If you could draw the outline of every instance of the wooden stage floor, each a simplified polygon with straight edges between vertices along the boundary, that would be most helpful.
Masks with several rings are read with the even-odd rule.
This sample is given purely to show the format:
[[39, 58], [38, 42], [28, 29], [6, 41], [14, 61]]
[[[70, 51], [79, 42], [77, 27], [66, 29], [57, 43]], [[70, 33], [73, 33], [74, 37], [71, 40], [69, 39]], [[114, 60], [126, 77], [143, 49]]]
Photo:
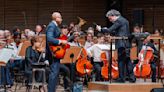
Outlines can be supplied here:
[[139, 80], [137, 79], [136, 83], [128, 83], [130, 82], [122, 83], [115, 83], [111, 82], [113, 83], [105, 82], [90, 82], [89, 84], [88, 91], [91, 92], [149, 92], [154, 88], [163, 88], [163, 84], [160, 82], [153, 83], [148, 80], [145, 82], [144, 81], [139, 79]]

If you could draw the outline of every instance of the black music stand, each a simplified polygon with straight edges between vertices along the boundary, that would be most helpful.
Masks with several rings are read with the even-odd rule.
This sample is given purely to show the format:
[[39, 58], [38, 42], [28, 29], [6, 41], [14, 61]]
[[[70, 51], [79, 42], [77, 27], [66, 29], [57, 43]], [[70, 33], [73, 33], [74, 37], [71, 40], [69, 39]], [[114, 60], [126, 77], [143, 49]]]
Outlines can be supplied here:
[[110, 46], [110, 50], [109, 59], [110, 57], [109, 62], [108, 73], [111, 73], [109, 74], [108, 75], [108, 80], [109, 78], [111, 84], [112, 80], [112, 43], [113, 39], [111, 39]]
[[[81, 47], [73, 46], [72, 46], [68, 49], [67, 49], [64, 57], [60, 62], [60, 63], [65, 64], [72, 64], [72, 65], [75, 64], [76, 60], [79, 58], [81, 50]], [[72, 76], [73, 75], [73, 71], [74, 67], [72, 66], [71, 66], [71, 80], [73, 81], [74, 80], [74, 76]]]

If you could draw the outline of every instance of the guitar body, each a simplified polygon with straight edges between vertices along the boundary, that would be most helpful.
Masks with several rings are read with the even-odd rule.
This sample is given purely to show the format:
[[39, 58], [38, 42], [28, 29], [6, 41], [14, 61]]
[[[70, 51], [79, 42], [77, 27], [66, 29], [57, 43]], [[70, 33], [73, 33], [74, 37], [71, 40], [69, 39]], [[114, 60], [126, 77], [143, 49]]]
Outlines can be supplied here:
[[[55, 58], [60, 59], [64, 58], [65, 52], [66, 54], [66, 49], [70, 48], [70, 45], [68, 44], [65, 45], [61, 44], [63, 45], [54, 46], [50, 45], [50, 48], [52, 52], [55, 57]], [[67, 36], [64, 35], [60, 37], [57, 39], [63, 40], [67, 40]]]

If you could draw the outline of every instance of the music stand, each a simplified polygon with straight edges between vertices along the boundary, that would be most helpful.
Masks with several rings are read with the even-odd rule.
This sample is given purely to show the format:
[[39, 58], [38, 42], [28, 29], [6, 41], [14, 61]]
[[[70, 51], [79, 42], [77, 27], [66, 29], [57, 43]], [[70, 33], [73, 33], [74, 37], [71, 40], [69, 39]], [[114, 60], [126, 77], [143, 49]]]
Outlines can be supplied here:
[[[75, 63], [78, 58], [79, 58], [81, 50], [82, 50], [81, 47], [73, 46], [71, 46], [68, 50], [67, 48], [65, 55], [63, 59], [61, 59], [60, 63], [65, 64], [71, 63]], [[74, 55], [72, 58], [69, 56]]]
[[22, 45], [18, 51], [18, 56], [25, 56], [26, 52], [26, 50], [30, 45], [31, 47], [31, 42], [30, 41], [26, 41], [22, 43]]
[[137, 47], [132, 47], [130, 50], [130, 59], [133, 60], [137, 60], [138, 56], [137, 58]]
[[86, 41], [84, 41], [86, 40], [81, 38], [77, 41], [83, 46], [84, 46]]
[[65, 55], [63, 59], [61, 59], [60, 63], [65, 64], [71, 64], [71, 72], [70, 70], [71, 76], [71, 80], [72, 82], [71, 85], [74, 81], [74, 75], [73, 77], [74, 73], [73, 69], [74, 69], [73, 65], [79, 57], [82, 50], [81, 47], [73, 46], [71, 46], [68, 50], [67, 48]]

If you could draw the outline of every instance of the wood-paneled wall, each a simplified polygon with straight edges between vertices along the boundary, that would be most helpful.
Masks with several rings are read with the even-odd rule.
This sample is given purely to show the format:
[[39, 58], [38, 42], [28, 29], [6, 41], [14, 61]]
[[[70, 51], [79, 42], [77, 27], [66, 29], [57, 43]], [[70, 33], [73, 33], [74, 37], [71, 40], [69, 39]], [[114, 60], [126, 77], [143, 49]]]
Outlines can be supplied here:
[[[72, 22], [72, 21], [77, 23], [78, 21], [77, 16], [79, 16], [83, 18], [87, 21], [88, 21], [87, 25], [86, 25], [82, 28], [85, 29], [89, 26], [92, 26], [92, 22], [95, 22], [102, 25], [106, 25], [107, 24], [105, 16], [106, 11], [110, 8], [109, 4], [110, 6], [109, 0], [0, 0], [0, 29], [4, 28], [8, 29], [12, 29], [14, 26], [18, 26], [23, 29], [25, 26], [25, 19], [26, 19], [27, 19], [27, 25], [28, 27], [33, 29], [34, 28], [36, 24], [48, 24], [51, 20], [51, 15], [53, 11], [59, 11], [62, 13], [63, 19], [63, 23], [68, 23]], [[133, 20], [132, 11], [137, 8], [145, 10], [144, 11], [144, 30], [149, 30], [147, 31], [153, 32], [153, 28], [164, 29], [164, 4], [163, 0], [122, 0], [122, 9], [120, 9], [125, 17], [129, 20], [132, 25], [132, 20]], [[23, 13], [27, 14], [26, 15], [26, 18], [25, 18], [24, 17]]]
[[144, 11], [144, 23], [143, 28], [144, 26], [144, 31], [146, 31], [146, 30], [152, 33], [153, 33], [153, 29], [164, 29], [164, 1], [162, 0], [123, 0], [123, 15], [129, 19], [127, 20], [130, 20], [131, 25], [132, 23], [133, 18], [132, 11], [135, 9], [143, 9]]
[[[25, 29], [25, 19], [26, 19], [28, 27], [33, 29], [34, 28], [36, 24], [48, 24], [51, 20], [51, 15], [53, 11], [60, 11], [62, 14], [64, 23], [74, 22], [78, 22], [77, 16], [79, 16], [85, 19], [89, 23], [85, 26], [88, 26], [92, 24], [92, 22], [96, 22], [100, 24], [105, 25], [106, 23], [105, 19], [106, 5], [106, 0], [0, 0], [0, 27], [1, 29], [5, 27], [7, 29], [11, 29], [15, 26], [18, 26], [23, 29], [24, 27]], [[24, 18], [24, 17], [24, 12], [26, 16], [26, 18]]]

